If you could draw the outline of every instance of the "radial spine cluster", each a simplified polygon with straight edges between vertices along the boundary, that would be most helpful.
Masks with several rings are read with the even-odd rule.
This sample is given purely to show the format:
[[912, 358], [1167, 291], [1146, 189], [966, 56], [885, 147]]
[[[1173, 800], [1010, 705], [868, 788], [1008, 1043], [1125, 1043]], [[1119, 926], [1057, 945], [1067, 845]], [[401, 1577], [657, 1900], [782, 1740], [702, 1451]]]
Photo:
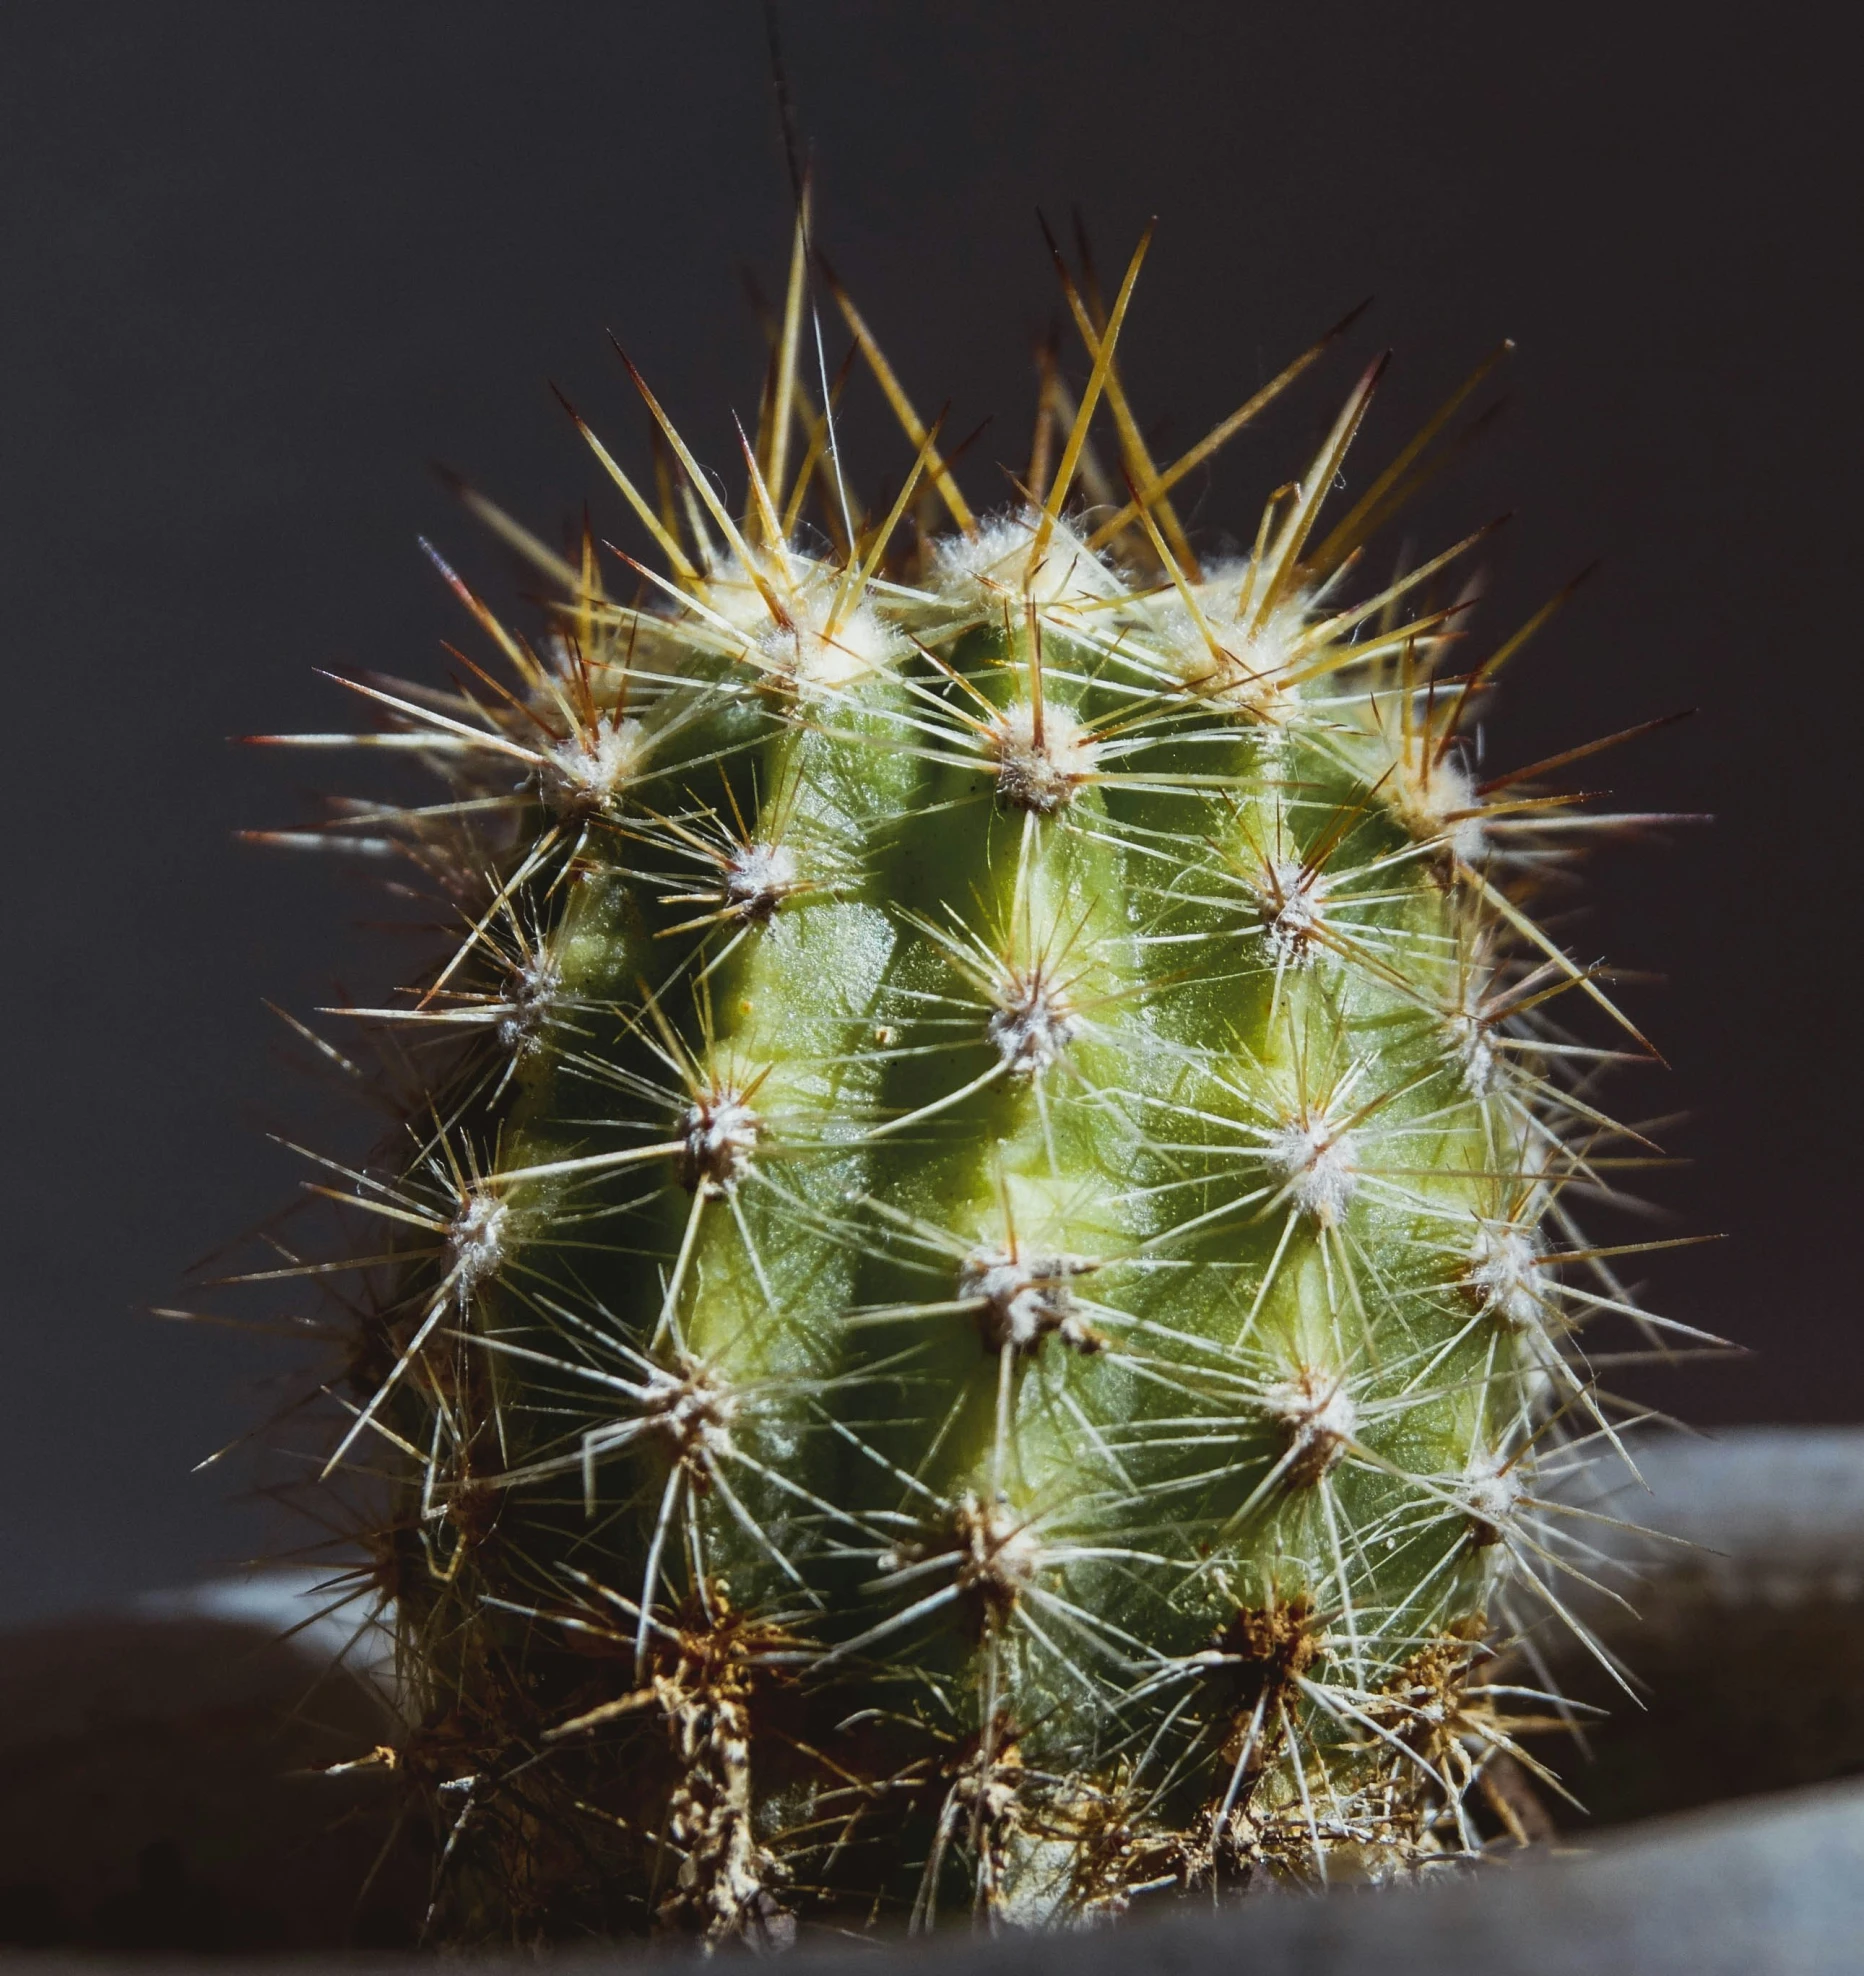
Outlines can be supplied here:
[[[1399, 1876], [1521, 1832], [1517, 1725], [1553, 1700], [1490, 1680], [1494, 1649], [1559, 1616], [1568, 1536], [1543, 1478], [1616, 1437], [1575, 1341], [1590, 1316], [1636, 1306], [1576, 1221], [1629, 1139], [1593, 1102], [1600, 1065], [1643, 1048], [1600, 984], [1530, 917], [1531, 897], [1586, 821], [1533, 770], [1479, 780], [1471, 710], [1551, 606], [1483, 657], [1468, 649], [1470, 537], [1388, 580], [1365, 580], [1362, 550], [1434, 467], [1487, 363], [1353, 500], [1335, 490], [1383, 366], [1362, 375], [1305, 473], [1270, 497], [1248, 553], [1200, 562], [1171, 490], [1328, 349], [1325, 338], [1175, 465], [1151, 458], [1114, 362], [1145, 242], [1112, 300], [1061, 268], [1086, 358], [1072, 399], [1049, 355], [1033, 452], [1008, 506], [980, 519], [867, 327], [799, 232], [740, 509], [730, 509], [643, 383], [660, 473], [653, 496], [582, 426], [650, 549], [553, 551], [475, 494], [468, 500], [556, 593], [542, 626], [522, 636], [441, 564], [483, 640], [446, 687], [348, 681], [382, 724], [349, 740], [417, 757], [444, 785], [438, 802], [339, 810], [320, 841], [407, 856], [459, 931], [433, 969], [388, 1006], [340, 1012], [384, 1037], [418, 1090], [380, 1163], [319, 1176], [361, 1228], [327, 1477], [358, 1505], [369, 1559], [352, 1587], [395, 1627], [408, 1727], [392, 1762], [432, 1809], [439, 1837], [433, 1930], [455, 1940], [671, 1930], [773, 1946], [804, 1930], [1091, 1922], [1172, 1890]], [[824, 281], [915, 455], [889, 508], [863, 516], [848, 493], [808, 316]]]

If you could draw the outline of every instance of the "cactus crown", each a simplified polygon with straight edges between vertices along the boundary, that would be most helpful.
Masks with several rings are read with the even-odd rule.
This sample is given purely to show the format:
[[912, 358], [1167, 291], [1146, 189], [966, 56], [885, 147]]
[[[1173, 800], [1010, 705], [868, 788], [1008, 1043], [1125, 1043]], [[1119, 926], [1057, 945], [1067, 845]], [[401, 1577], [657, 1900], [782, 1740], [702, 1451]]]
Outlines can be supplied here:
[[[1248, 554], [1200, 561], [1172, 504], [1176, 483], [1322, 355], [1324, 338], [1172, 467], [1151, 458], [1114, 362], [1145, 242], [1110, 303], [1061, 269], [1088, 367], [1077, 405], [1049, 359], [1032, 459], [1009, 510], [981, 518], [834, 277], [828, 285], [915, 454], [886, 513], [857, 514], [844, 483], [799, 231], [740, 511], [728, 508], [650, 391], [658, 499], [581, 427], [657, 555], [556, 554], [475, 494], [467, 500], [556, 590], [537, 643], [438, 565], [490, 645], [445, 688], [347, 681], [383, 724], [348, 741], [413, 752], [445, 785], [440, 803], [338, 811], [322, 841], [405, 853], [462, 929], [440, 964], [392, 1007], [347, 1010], [388, 1039], [417, 1090], [397, 1153], [326, 1188], [363, 1219], [343, 1421], [326, 1462], [374, 1491], [363, 1591], [392, 1605], [410, 1720], [398, 1765], [430, 1794], [446, 1839], [436, 1921], [458, 1937], [684, 1926], [712, 1942], [952, 1916], [1051, 1926], [1185, 1885], [1386, 1874], [1474, 1850], [1509, 1810], [1510, 1697], [1484, 1676], [1493, 1647], [1561, 1609], [1559, 1529], [1535, 1478], [1614, 1433], [1574, 1346], [1579, 1323], [1631, 1299], [1575, 1223], [1621, 1133], [1590, 1096], [1605, 1049], [1561, 1026], [1588, 1003], [1637, 1034], [1523, 904], [1583, 825], [1537, 768], [1480, 780], [1468, 743], [1471, 709], [1554, 604], [1477, 663], [1451, 666], [1474, 589], [1446, 591], [1484, 530], [1382, 584], [1354, 584], [1362, 547], [1430, 472], [1488, 361], [1349, 506], [1333, 490], [1382, 368], [1363, 374], [1305, 474], [1270, 497]], [[1108, 416], [1126, 488], [1108, 480], [1088, 435]]]

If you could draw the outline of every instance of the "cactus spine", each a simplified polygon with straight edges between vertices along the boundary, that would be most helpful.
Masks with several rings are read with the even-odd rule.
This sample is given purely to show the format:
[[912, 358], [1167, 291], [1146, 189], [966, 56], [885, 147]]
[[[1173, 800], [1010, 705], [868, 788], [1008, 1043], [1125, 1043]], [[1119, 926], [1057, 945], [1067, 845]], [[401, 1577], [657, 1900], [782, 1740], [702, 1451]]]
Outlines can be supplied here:
[[[472, 505], [556, 587], [545, 637], [529, 644], [441, 565], [490, 643], [447, 690], [355, 683], [385, 725], [356, 741], [414, 751], [447, 785], [441, 804], [334, 819], [331, 841], [398, 844], [459, 917], [453, 951], [396, 1006], [366, 1011], [420, 1074], [400, 1153], [329, 1188], [369, 1221], [335, 1470], [374, 1478], [368, 1590], [392, 1600], [411, 1723], [397, 1764], [432, 1796], [445, 1837], [436, 1924], [459, 1937], [681, 1927], [714, 1942], [975, 1916], [1038, 1927], [1120, 1912], [1144, 1892], [1275, 1878], [1380, 1877], [1479, 1849], [1511, 1738], [1485, 1657], [1561, 1604], [1536, 1464], [1611, 1434], [1570, 1339], [1585, 1315], [1626, 1301], [1572, 1223], [1616, 1129], [1583, 1089], [1607, 1056], [1554, 1022], [1605, 991], [1528, 918], [1523, 889], [1573, 839], [1574, 813], [1518, 776], [1478, 784], [1465, 746], [1471, 708], [1542, 614], [1469, 670], [1447, 665], [1467, 602], [1440, 587], [1478, 534], [1382, 586], [1350, 580], [1484, 368], [1350, 507], [1332, 493], [1380, 372], [1365, 373], [1305, 475], [1271, 497], [1249, 554], [1200, 562], [1171, 503], [1181, 473], [1149, 457], [1114, 364], [1143, 242], [1110, 309], [1063, 277], [1089, 365], [1077, 412], [1049, 371], [1030, 472], [1009, 512], [979, 520], [851, 304], [834, 294], [917, 454], [887, 514], [854, 515], [822, 394], [809, 388], [801, 231], [740, 513], [730, 512], [643, 384], [664, 471], [658, 503], [582, 428], [653, 547], [653, 561], [557, 555], [474, 495]], [[1109, 416], [1131, 500], [1109, 492], [1088, 437]], [[1212, 435], [1226, 437], [1320, 354], [1323, 342]]]

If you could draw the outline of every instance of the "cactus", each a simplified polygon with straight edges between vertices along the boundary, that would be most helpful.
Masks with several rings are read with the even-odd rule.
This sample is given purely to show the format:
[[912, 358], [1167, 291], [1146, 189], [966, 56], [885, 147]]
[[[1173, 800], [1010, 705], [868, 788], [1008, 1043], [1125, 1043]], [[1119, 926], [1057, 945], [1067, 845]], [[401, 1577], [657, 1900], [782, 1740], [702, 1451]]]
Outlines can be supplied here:
[[[1386, 581], [1361, 581], [1362, 549], [1438, 462], [1489, 361], [1352, 501], [1335, 489], [1383, 366], [1362, 375], [1303, 476], [1271, 496], [1247, 553], [1200, 559], [1172, 502], [1175, 486], [1327, 350], [1325, 337], [1173, 466], [1151, 458], [1114, 363], [1145, 242], [1109, 305], [1056, 256], [1087, 366], [1077, 405], [1048, 357], [1032, 459], [1007, 510], [980, 518], [859, 314], [799, 233], [739, 510], [730, 509], [639, 376], [659, 466], [656, 498], [576, 419], [652, 551], [642, 561], [585, 537], [561, 556], [472, 491], [465, 498], [554, 592], [533, 643], [434, 558], [487, 644], [444, 688], [348, 680], [382, 725], [302, 740], [409, 751], [445, 785], [439, 803], [339, 808], [317, 841], [406, 856], [459, 927], [444, 958], [391, 1007], [344, 1010], [387, 1040], [411, 1092], [398, 1151], [318, 1184], [365, 1220], [329, 1476], [363, 1504], [369, 1558], [349, 1588], [392, 1609], [409, 1726], [390, 1762], [434, 1809], [442, 1842], [433, 1929], [458, 1940], [672, 1929], [774, 1945], [799, 1926], [1066, 1925], [1175, 1889], [1403, 1876], [1521, 1830], [1517, 1727], [1551, 1703], [1490, 1677], [1494, 1650], [1561, 1612], [1562, 1528], [1536, 1477], [1616, 1439], [1574, 1334], [1630, 1296], [1574, 1221], [1622, 1134], [1591, 1097], [1601, 1065], [1645, 1049], [1600, 980], [1539, 929], [1524, 903], [1586, 822], [1543, 781], [1571, 758], [1479, 780], [1470, 714], [1557, 599], [1479, 661], [1452, 668], [1476, 585], [1453, 591], [1486, 529]], [[860, 514], [848, 494], [810, 287], [823, 279], [915, 453], [886, 511]], [[1588, 1044], [1559, 1021], [1591, 1004], [1626, 1034]], [[1094, 421], [1111, 424], [1123, 489], [1095, 456]]]

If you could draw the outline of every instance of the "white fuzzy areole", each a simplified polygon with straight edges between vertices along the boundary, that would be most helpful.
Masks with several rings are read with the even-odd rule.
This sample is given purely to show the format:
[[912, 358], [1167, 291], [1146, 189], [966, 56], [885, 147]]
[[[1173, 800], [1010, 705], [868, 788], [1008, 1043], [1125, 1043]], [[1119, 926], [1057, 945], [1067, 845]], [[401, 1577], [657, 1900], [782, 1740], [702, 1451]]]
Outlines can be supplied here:
[[786, 845], [754, 842], [735, 848], [724, 870], [723, 889], [726, 906], [740, 917], [753, 920], [768, 918], [797, 884], [798, 870], [794, 855]]
[[646, 1415], [656, 1430], [672, 1444], [676, 1457], [690, 1462], [731, 1453], [731, 1427], [739, 1411], [740, 1401], [707, 1366], [689, 1363], [680, 1377], [656, 1369], [653, 1390], [646, 1404]]
[[497, 1272], [504, 1258], [510, 1212], [508, 1205], [494, 1193], [476, 1190], [468, 1196], [448, 1229], [448, 1242], [453, 1261], [452, 1272], [461, 1294], [467, 1294], [481, 1282]]
[[722, 1085], [715, 1087], [688, 1107], [680, 1125], [684, 1143], [680, 1163], [686, 1186], [715, 1195], [731, 1192], [742, 1175], [756, 1147], [763, 1122], [736, 1088]]
[[1288, 1183], [1290, 1196], [1299, 1210], [1327, 1228], [1339, 1224], [1360, 1185], [1351, 1135], [1334, 1129], [1324, 1113], [1310, 1110], [1282, 1125], [1268, 1137], [1267, 1156]]
[[959, 1559], [958, 1583], [967, 1589], [977, 1588], [1007, 1603], [1034, 1580], [1040, 1567], [1043, 1546], [1025, 1517], [1001, 1499], [987, 1503], [968, 1493], [955, 1508], [954, 1529]]
[[1149, 600], [1145, 619], [1165, 658], [1186, 685], [1210, 701], [1280, 723], [1290, 717], [1302, 701], [1295, 647], [1309, 626], [1311, 611], [1307, 598], [1299, 593], [1283, 598], [1260, 624], [1240, 610], [1251, 567], [1248, 558], [1216, 565], [1190, 592], [1203, 621], [1201, 626], [1174, 585]]
[[1014, 1076], [1034, 1076], [1052, 1067], [1082, 1026], [1066, 995], [1040, 965], [1026, 970], [1009, 969], [996, 989], [996, 1007], [986, 1023], [987, 1036], [998, 1050], [1003, 1065]]
[[1487, 839], [1481, 804], [1468, 771], [1453, 750], [1439, 758], [1433, 750], [1428, 761], [1402, 763], [1383, 785], [1381, 798], [1401, 825], [1420, 842], [1444, 844], [1461, 862], [1472, 864], [1481, 861]]
[[1481, 982], [1470, 982], [1464, 989], [1459, 1005], [1449, 1011], [1444, 1018], [1450, 1037], [1452, 1051], [1462, 1067], [1465, 1088], [1473, 1097], [1484, 1098], [1494, 1089], [1501, 1066], [1501, 1057], [1493, 1042], [1490, 1023], [1482, 1009]]
[[983, 1305], [986, 1342], [998, 1350], [1007, 1345], [1026, 1355], [1038, 1350], [1044, 1338], [1053, 1333], [1075, 1351], [1098, 1351], [1102, 1342], [1076, 1306], [1071, 1287], [1072, 1278], [1092, 1272], [1093, 1263], [1073, 1256], [1017, 1256], [997, 1250], [973, 1253], [961, 1267], [958, 1284], [959, 1298], [978, 1300]]
[[500, 1044], [520, 1056], [531, 1054], [541, 1045], [543, 1028], [562, 986], [562, 967], [555, 954], [543, 947], [512, 971], [507, 978], [504, 1008], [496, 1028]]
[[1471, 1517], [1471, 1539], [1480, 1549], [1498, 1542], [1509, 1528], [1525, 1489], [1518, 1460], [1504, 1456], [1499, 1452], [1473, 1457], [1465, 1472], [1461, 1491]]
[[908, 648], [902, 636], [877, 613], [866, 599], [842, 599], [842, 571], [792, 552], [785, 566], [772, 557], [758, 565], [761, 588], [735, 559], [722, 565], [708, 580], [704, 598], [709, 608], [745, 637], [745, 656], [770, 678], [803, 694], [834, 691], [892, 667]]
[[1338, 1464], [1357, 1431], [1360, 1412], [1342, 1377], [1309, 1366], [1269, 1387], [1262, 1397], [1266, 1409], [1287, 1431], [1286, 1461], [1289, 1478], [1295, 1486], [1310, 1486]]
[[[773, 621], [755, 640], [769, 670], [794, 684], [799, 691], [832, 691], [889, 668], [899, 657], [903, 646], [897, 634], [865, 602], [850, 611], [830, 630], [825, 615], [798, 610], [788, 625]], [[805, 594], [803, 604], [816, 605], [824, 601]]]
[[1039, 735], [1034, 704], [1021, 699], [1001, 711], [984, 734], [985, 745], [995, 759], [999, 794], [1007, 804], [1043, 815], [1053, 814], [1072, 801], [1078, 788], [1094, 774], [1098, 750], [1094, 741], [1071, 711], [1057, 704], [1044, 704]]
[[580, 728], [567, 737], [546, 746], [543, 779], [546, 798], [556, 809], [575, 813], [609, 808], [626, 785], [637, 777], [648, 751], [647, 731], [639, 720], [629, 717], [618, 722], [598, 721], [593, 732]]
[[1330, 887], [1322, 873], [1310, 871], [1297, 859], [1282, 859], [1265, 866], [1254, 887], [1268, 938], [1279, 957], [1291, 963], [1311, 962], [1314, 936], [1325, 924], [1324, 905]]
[[1463, 1282], [1480, 1301], [1483, 1309], [1520, 1333], [1543, 1331], [1552, 1308], [1551, 1283], [1536, 1234], [1513, 1225], [1482, 1222], [1477, 1228]]
[[1063, 521], [1051, 524], [1040, 563], [1031, 569], [1031, 557], [1043, 521], [1038, 511], [1027, 509], [1020, 513], [989, 518], [972, 535], [945, 538], [936, 545], [934, 583], [948, 601], [974, 607], [981, 603], [1000, 607], [1005, 597], [1047, 608], [1104, 600], [1120, 595], [1126, 582]]

